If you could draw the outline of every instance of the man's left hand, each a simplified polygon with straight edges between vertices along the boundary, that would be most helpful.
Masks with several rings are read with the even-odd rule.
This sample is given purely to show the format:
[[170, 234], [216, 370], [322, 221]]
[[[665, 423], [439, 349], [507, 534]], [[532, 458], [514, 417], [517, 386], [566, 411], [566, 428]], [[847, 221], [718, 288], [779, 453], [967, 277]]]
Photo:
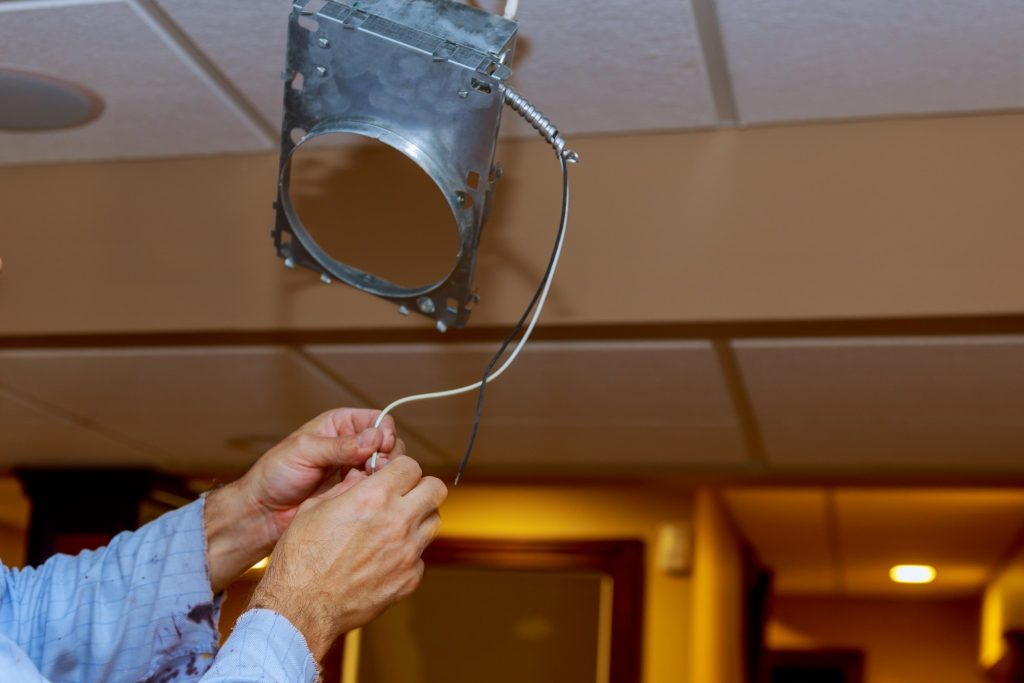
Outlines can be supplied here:
[[211, 581], [215, 594], [270, 551], [292, 521], [300, 505], [309, 498], [325, 491], [343, 480], [349, 470], [362, 468], [375, 451], [392, 458], [405, 453], [405, 445], [396, 437], [394, 422], [388, 415], [377, 429], [372, 428], [379, 411], [342, 408], [327, 412], [307, 423], [261, 457], [242, 478], [208, 495], [205, 516]]

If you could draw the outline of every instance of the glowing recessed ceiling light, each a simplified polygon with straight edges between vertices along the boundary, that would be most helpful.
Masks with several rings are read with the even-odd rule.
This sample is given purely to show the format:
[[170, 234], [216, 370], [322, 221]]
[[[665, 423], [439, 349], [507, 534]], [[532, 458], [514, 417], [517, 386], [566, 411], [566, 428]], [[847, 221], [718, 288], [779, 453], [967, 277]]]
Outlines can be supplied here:
[[895, 583], [910, 584], [927, 584], [933, 582], [936, 577], [936, 571], [934, 567], [927, 565], [896, 565], [890, 571], [890, 577]]
[[97, 118], [103, 112], [103, 102], [97, 95], [77, 85], [46, 75], [11, 69], [0, 69], [0, 101], [3, 105], [0, 109], [0, 131], [12, 131], [25, 132], [58, 130], [81, 126]]

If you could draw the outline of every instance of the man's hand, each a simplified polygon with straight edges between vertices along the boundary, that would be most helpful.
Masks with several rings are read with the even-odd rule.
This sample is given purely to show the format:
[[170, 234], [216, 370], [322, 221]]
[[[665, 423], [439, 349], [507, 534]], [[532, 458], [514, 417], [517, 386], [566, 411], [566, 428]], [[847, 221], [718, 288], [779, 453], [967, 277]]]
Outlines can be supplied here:
[[342, 408], [325, 413], [306, 424], [262, 456], [242, 478], [209, 494], [206, 502], [205, 521], [208, 545], [208, 560], [212, 587], [216, 594], [259, 559], [267, 555], [290, 524], [301, 504], [312, 496], [323, 493], [339, 483], [347, 474], [362, 467], [375, 450], [391, 458], [404, 453], [405, 445], [396, 437], [393, 419], [386, 417], [378, 430], [372, 427], [379, 413], [375, 411]]
[[336, 638], [346, 632], [364, 625], [397, 600], [413, 592], [424, 573], [421, 554], [437, 533], [440, 519], [437, 510], [448, 494], [445, 485], [434, 477], [423, 477], [419, 465], [409, 457], [397, 456], [372, 477], [354, 469], [336, 486], [303, 503], [271, 556], [271, 562], [250, 603], [250, 608], [266, 608], [286, 616], [303, 634], [315, 657], [320, 661]]

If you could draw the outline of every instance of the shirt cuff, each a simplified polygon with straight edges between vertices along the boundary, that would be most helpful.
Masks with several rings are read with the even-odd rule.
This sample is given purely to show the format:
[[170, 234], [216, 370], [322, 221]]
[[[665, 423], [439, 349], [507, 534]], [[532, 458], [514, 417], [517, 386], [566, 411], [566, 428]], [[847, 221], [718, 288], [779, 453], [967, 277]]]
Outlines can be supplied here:
[[245, 612], [238, 620], [230, 636], [220, 650], [208, 675], [217, 676], [254, 676], [256, 680], [289, 683], [298, 682], [315, 683], [319, 675], [319, 669], [303, 636], [285, 617], [273, 611], [264, 609], [253, 609]]

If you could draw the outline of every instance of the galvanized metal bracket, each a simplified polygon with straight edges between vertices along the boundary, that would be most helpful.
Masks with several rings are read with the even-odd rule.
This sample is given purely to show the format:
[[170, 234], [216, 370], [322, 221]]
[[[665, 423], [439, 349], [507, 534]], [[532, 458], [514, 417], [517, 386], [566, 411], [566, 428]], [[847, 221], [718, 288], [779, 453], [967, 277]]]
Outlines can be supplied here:
[[[403, 313], [415, 311], [437, 321], [438, 330], [464, 326], [477, 299], [472, 283], [477, 251], [498, 175], [493, 156], [503, 108], [503, 85], [511, 74], [509, 66], [519, 24], [451, 0], [295, 0], [290, 17], [285, 92], [274, 240], [278, 255], [290, 267], [301, 266], [319, 273], [323, 282], [339, 281], [395, 303]], [[332, 133], [352, 133], [379, 140], [406, 155], [434, 180], [451, 208], [459, 235], [459, 248], [452, 271], [441, 281], [419, 288], [404, 287], [347, 264], [319, 247], [299, 219], [290, 195], [290, 167], [295, 150], [315, 138]], [[339, 225], [338, 230], [360, 230], [359, 225]]]

